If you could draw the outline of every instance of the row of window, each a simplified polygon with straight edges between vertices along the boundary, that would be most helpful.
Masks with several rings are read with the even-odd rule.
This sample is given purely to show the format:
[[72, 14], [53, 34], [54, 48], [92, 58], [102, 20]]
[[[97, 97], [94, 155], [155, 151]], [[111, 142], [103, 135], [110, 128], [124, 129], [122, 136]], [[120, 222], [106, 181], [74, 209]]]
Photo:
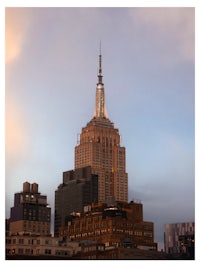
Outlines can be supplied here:
[[[21, 254], [28, 255], [33, 255], [33, 249], [25, 248], [27, 249], [22, 248], [18, 248], [18, 249], [16, 252], [16, 249], [6, 249], [6, 254], [16, 254], [17, 251], [19, 252], [17, 254], [23, 255]], [[65, 256], [70, 254], [69, 251], [65, 250], [56, 250], [55, 253], [55, 255]], [[52, 253], [51, 249], [45, 249], [44, 254], [49, 255], [53, 254]], [[39, 255], [40, 253], [40, 249], [36, 249], [35, 252], [36, 255]]]
[[[126, 227], [128, 227], [133, 228], [133, 224], [126, 222], [117, 221], [113, 220], [107, 220], [102, 221], [102, 215], [100, 216], [96, 216], [92, 218], [88, 218], [88, 220], [87, 221], [77, 222], [74, 223], [74, 226], [77, 232], [77, 230], [88, 228], [87, 229], [91, 228], [90, 229], [94, 227], [95, 228], [101, 228], [109, 226]], [[147, 227], [141, 225], [141, 228], [147, 230]], [[152, 227], [149, 227], [148, 230], [152, 230]], [[138, 226], [137, 228], [139, 228]]]
[[96, 138], [89, 136], [84, 136], [82, 135], [80, 139], [80, 142], [83, 143], [94, 142], [98, 143], [102, 143], [103, 145], [110, 146], [108, 145], [112, 146], [117, 144], [117, 142], [115, 138], [113, 141], [111, 137], [110, 139], [110, 141], [108, 137], [102, 137], [102, 138], [99, 136]]
[[[106, 229], [96, 230], [92, 232], [82, 233], [78, 233], [70, 236], [70, 238], [77, 238], [86, 237], [97, 236], [103, 234], [115, 232], [116, 233], [123, 233], [127, 235], [141, 236], [148, 237], [152, 237], [152, 232], [147, 232], [135, 231], [122, 229], [116, 228], [118, 229], [113, 228], [112, 230], [108, 228], [109, 229]], [[64, 234], [67, 234], [66, 230], [65, 232], [64, 230]]]
[[89, 246], [84, 248], [83, 251], [86, 252], [92, 251], [96, 251], [96, 245], [94, 246]]
[[50, 230], [49, 229], [45, 230], [47, 229], [35, 228], [24, 228], [25, 233], [26, 232], [38, 233], [42, 234], [40, 233], [44, 234], [48, 234], [46, 235], [50, 234]]
[[[26, 248], [28, 249], [19, 248], [18, 250], [18, 254], [20, 254], [33, 255], [33, 249], [30, 249]], [[17, 253], [16, 249], [6, 249], [6, 253], [7, 255], [10, 254], [16, 254]]]
[[23, 220], [24, 226], [25, 227], [29, 226], [29, 227], [33, 225], [37, 225], [41, 227], [46, 226], [50, 225], [49, 224], [49, 220], [46, 220], [50, 218], [48, 218], [47, 217], [45, 221], [43, 220], [44, 221], [36, 220], [38, 221], [28, 220]]
[[56, 250], [55, 253], [55, 255], [65, 256], [70, 254], [69, 251], [63, 250]]
[[[21, 238], [17, 239], [13, 238], [7, 238], [6, 240], [6, 244], [17, 244], [17, 243], [22, 245], [26, 244], [30, 245], [34, 244], [35, 245], [39, 245], [41, 244], [40, 240], [41, 241], [40, 239], [29, 239], [25, 238], [27, 239]], [[46, 244], [44, 245], [52, 245], [52, 240], [50, 239], [45, 239], [44, 243]]]
[[136, 227], [138, 229], [150, 230], [151, 232], [153, 230], [153, 226], [151, 225], [147, 225], [137, 224]]

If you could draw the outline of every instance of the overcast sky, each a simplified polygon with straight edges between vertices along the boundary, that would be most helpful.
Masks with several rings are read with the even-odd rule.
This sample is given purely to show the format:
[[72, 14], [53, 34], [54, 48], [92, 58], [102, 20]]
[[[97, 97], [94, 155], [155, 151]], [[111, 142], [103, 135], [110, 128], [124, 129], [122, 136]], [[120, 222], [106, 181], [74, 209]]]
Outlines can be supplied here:
[[189, 222], [194, 221], [195, 161], [194, 118], [195, 89], [194, 48], [194, 8], [6, 8], [6, 87], [5, 94], [6, 116], [6, 218], [10, 217], [10, 210], [14, 202], [14, 193], [22, 191], [22, 184], [26, 181], [39, 183], [39, 192], [47, 195], [48, 201], [54, 214], [54, 192], [62, 181], [62, 172], [74, 169], [74, 150], [77, 140], [77, 135], [92, 117], [95, 106], [99, 45], [101, 39], [103, 78], [105, 89], [106, 105], [109, 117], [121, 134], [121, 146], [126, 147], [126, 166], [129, 182], [129, 200], [139, 199], [143, 202], [144, 220], [155, 222], [155, 241], [163, 242], [164, 223]]

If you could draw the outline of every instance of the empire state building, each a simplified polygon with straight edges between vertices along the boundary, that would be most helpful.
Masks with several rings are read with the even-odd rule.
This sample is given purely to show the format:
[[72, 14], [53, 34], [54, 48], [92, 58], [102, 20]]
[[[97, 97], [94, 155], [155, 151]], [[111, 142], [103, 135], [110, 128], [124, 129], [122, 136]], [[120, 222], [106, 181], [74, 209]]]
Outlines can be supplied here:
[[104, 201], [113, 197], [117, 201], [128, 201], [128, 176], [126, 172], [126, 156], [125, 147], [120, 147], [120, 137], [118, 129], [114, 128], [114, 124], [109, 119], [106, 113], [105, 106], [105, 97], [103, 80], [102, 69], [102, 56], [100, 52], [99, 58], [98, 79], [96, 90], [96, 98], [95, 113], [93, 117], [82, 130], [79, 141], [75, 149], [75, 169], [88, 166], [91, 166], [93, 173], [98, 175], [98, 201]]

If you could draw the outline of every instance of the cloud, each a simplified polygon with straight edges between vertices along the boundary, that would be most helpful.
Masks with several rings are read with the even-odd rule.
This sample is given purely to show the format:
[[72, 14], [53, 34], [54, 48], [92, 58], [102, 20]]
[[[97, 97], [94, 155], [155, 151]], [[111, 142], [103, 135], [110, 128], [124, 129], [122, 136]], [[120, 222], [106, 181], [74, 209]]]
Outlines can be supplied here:
[[[13, 71], [10, 64], [16, 60], [19, 59], [23, 51], [25, 42], [30, 24], [31, 24], [32, 18], [31, 14], [29, 10], [24, 8], [6, 8], [5, 35], [5, 41], [6, 55], [5, 59], [6, 67], [6, 89], [5, 108], [6, 106], [5, 115], [5, 141], [6, 163], [6, 176], [10, 178], [6, 180], [6, 184], [7, 183], [11, 182], [11, 178], [18, 167], [20, 161], [25, 160], [27, 156], [30, 152], [30, 137], [29, 130], [25, 122], [24, 103], [22, 104], [18, 101], [19, 91]], [[19, 66], [16, 68], [19, 70]], [[17, 74], [16, 77], [20, 77]]]
[[5, 47], [6, 53], [5, 58], [6, 64], [10, 63], [18, 57], [22, 51], [23, 43], [25, 40], [26, 33], [28, 29], [29, 24], [29, 20], [27, 16], [28, 14], [24, 12], [23, 13], [23, 9], [15, 8], [6, 8], [6, 13], [5, 34]]
[[148, 46], [154, 45], [158, 53], [166, 53], [165, 59], [167, 62], [167, 57], [169, 53], [173, 51], [177, 54], [173, 55], [181, 61], [194, 61], [194, 57], [195, 25], [195, 17], [194, 8], [137, 8], [135, 9], [130, 9], [129, 12], [130, 17], [133, 23], [138, 25], [138, 30], [135, 34], [143, 38], [144, 46], [147, 39], [151, 36], [153, 43], [147, 43]]

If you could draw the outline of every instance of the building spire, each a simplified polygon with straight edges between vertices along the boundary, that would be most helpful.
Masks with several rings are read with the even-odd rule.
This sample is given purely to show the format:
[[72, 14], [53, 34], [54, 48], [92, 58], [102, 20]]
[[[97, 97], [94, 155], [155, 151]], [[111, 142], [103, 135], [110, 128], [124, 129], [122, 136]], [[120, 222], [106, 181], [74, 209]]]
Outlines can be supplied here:
[[102, 62], [101, 47], [101, 43], [100, 41], [100, 45], [99, 62], [98, 77], [98, 81], [96, 91], [96, 99], [95, 116], [97, 118], [107, 118], [107, 113], [105, 109], [105, 100], [104, 89], [104, 85], [102, 81], [102, 76], [103, 78], [102, 71]]
[[100, 43], [100, 48], [99, 59], [99, 63], [98, 78], [98, 84], [102, 84], [102, 76], [103, 78], [102, 71], [102, 62], [101, 47], [101, 40]]

